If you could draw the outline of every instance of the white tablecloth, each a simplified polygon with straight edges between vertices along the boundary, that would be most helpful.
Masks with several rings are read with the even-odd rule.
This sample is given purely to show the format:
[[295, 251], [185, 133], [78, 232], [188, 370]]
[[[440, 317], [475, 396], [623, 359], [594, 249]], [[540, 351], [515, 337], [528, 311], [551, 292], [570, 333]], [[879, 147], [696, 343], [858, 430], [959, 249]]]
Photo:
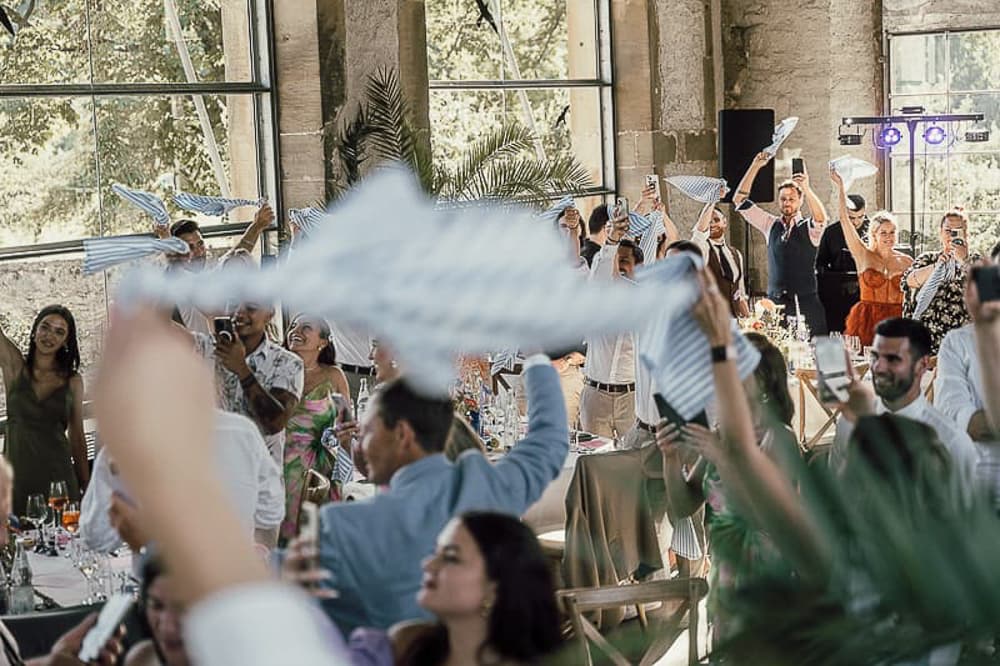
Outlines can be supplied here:
[[[87, 597], [87, 583], [84, 577], [74, 565], [71, 559], [62, 554], [58, 557], [29, 553], [29, 561], [33, 574], [33, 584], [37, 591], [51, 598], [62, 607], [81, 605]], [[112, 573], [131, 572], [131, 556], [127, 555], [108, 558]], [[117, 589], [118, 583], [113, 581], [113, 587]]]

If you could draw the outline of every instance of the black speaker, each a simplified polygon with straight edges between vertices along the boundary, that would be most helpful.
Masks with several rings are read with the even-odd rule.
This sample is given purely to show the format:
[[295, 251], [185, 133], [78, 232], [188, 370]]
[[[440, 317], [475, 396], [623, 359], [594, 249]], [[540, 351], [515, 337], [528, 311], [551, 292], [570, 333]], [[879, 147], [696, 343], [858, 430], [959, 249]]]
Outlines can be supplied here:
[[[741, 180], [757, 154], [771, 143], [775, 124], [775, 114], [773, 109], [734, 109], [720, 111], [718, 120], [719, 166], [721, 177], [725, 179], [731, 190], [723, 202], [730, 203]], [[755, 202], [772, 202], [774, 198], [774, 163], [772, 159], [759, 173], [750, 191], [750, 198]]]

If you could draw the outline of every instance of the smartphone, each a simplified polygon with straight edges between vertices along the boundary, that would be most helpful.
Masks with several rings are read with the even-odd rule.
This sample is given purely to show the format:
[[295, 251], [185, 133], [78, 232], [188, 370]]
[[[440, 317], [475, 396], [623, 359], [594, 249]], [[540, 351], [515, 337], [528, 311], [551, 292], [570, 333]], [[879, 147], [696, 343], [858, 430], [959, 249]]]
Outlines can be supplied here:
[[848, 398], [847, 388], [850, 383], [850, 378], [845, 351], [842, 341], [825, 336], [815, 338], [815, 354], [819, 385], [820, 399], [824, 402], [846, 402]]
[[1000, 299], [1000, 265], [989, 265], [987, 266], [977, 266], [972, 269], [972, 275], [976, 285], [980, 302], [996, 301]]
[[630, 212], [628, 199], [624, 197], [617, 197], [614, 209], [614, 218], [628, 217]]
[[802, 158], [792, 158], [792, 175], [801, 174], [805, 174], [805, 170], [804, 161]]
[[689, 420], [684, 419], [661, 394], [655, 393], [653, 397], [660, 417], [666, 419], [670, 422], [678, 427], [682, 427], [688, 423], [695, 423], [709, 428], [707, 414], [704, 410]]
[[78, 658], [85, 663], [93, 662], [98, 659], [103, 648], [115, 634], [124, 621], [134, 602], [132, 595], [119, 593], [110, 597], [103, 607], [94, 626], [88, 632], [82, 642]]
[[219, 341], [232, 342], [235, 340], [235, 333], [231, 317], [215, 317], [213, 320], [213, 325], [216, 337]]
[[303, 502], [300, 511], [299, 536], [304, 539], [313, 543], [317, 543], [319, 538], [319, 519], [318, 506], [312, 502]]
[[645, 178], [646, 186], [647, 188], [651, 187], [655, 187], [655, 196], [657, 201], [661, 201], [661, 195], [659, 177], [655, 174], [648, 174]]

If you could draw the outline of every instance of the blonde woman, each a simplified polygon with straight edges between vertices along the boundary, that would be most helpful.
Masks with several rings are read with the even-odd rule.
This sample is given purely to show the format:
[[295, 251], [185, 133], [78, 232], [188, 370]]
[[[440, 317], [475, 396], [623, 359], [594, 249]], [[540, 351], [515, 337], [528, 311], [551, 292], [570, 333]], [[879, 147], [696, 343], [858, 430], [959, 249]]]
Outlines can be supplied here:
[[[869, 346], [873, 343], [875, 326], [882, 320], [902, 316], [903, 294], [900, 287], [902, 275], [914, 261], [910, 257], [894, 249], [897, 238], [897, 222], [890, 212], [880, 211], [872, 216], [869, 231], [869, 243], [865, 245], [853, 224], [842, 222], [845, 240], [852, 256], [856, 263], [859, 277], [860, 301], [853, 306], [846, 319], [844, 334], [859, 337], [863, 345]], [[831, 170], [831, 178], [837, 188], [841, 221], [848, 221], [847, 195], [842, 178], [835, 170]]]

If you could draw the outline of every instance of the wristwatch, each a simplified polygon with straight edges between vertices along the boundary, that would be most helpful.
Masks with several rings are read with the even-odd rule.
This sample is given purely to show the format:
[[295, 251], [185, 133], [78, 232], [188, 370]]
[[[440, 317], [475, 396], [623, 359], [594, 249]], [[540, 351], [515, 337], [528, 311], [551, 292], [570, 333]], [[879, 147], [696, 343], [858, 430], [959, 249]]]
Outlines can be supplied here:
[[721, 363], [730, 360], [736, 360], [737, 354], [735, 346], [731, 344], [727, 346], [715, 346], [711, 347], [711, 357], [713, 363]]

